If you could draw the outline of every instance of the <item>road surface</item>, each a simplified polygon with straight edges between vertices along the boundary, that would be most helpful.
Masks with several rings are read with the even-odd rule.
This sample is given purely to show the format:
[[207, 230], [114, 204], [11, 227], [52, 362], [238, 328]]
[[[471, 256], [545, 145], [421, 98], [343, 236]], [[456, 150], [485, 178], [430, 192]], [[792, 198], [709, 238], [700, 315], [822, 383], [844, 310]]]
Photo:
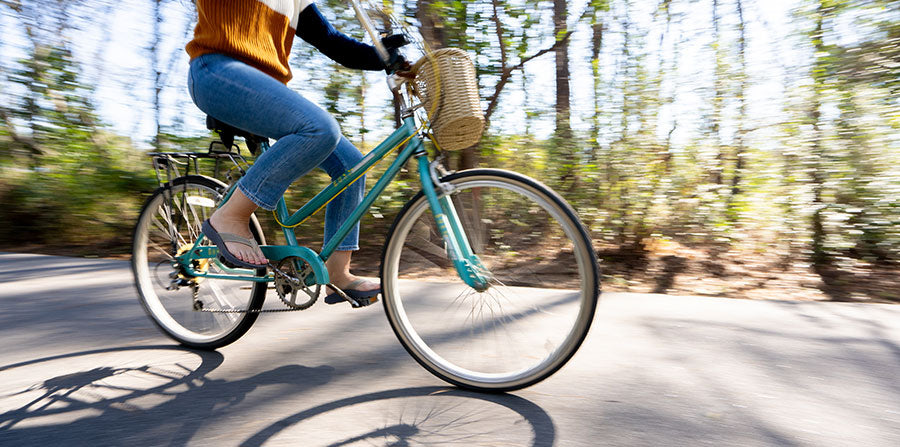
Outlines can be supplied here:
[[357, 310], [320, 303], [305, 312], [263, 315], [241, 340], [214, 353], [182, 350], [157, 330], [138, 305], [127, 261], [2, 253], [0, 257], [0, 446], [188, 445], [193, 446], [263, 445], [336, 446], [692, 446], [696, 445], [785, 446], [900, 446], [900, 305], [738, 300], [625, 293], [604, 293], [589, 337], [572, 361], [554, 376], [530, 388], [504, 395], [483, 395], [450, 388], [413, 362], [396, 340], [379, 305]]

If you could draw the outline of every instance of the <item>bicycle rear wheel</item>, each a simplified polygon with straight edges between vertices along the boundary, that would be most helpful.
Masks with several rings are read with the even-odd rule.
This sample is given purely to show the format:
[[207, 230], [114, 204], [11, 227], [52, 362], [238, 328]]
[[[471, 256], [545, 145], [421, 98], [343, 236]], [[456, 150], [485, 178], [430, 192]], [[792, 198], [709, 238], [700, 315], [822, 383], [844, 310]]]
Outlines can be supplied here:
[[[202, 349], [214, 349], [232, 343], [245, 333], [256, 319], [265, 297], [267, 283], [191, 277], [182, 272], [175, 262], [175, 256], [192, 247], [200, 233], [200, 224], [211, 215], [226, 189], [226, 185], [212, 178], [200, 176], [179, 177], [154, 192], [142, 209], [133, 235], [132, 268], [139, 297], [145, 310], [154, 322], [165, 334], [184, 345]], [[193, 269], [210, 273], [224, 273], [224, 267], [215, 259], [196, 261]], [[257, 242], [263, 243], [259, 225], [254, 215], [250, 227]], [[265, 275], [265, 269], [255, 271], [257, 276]]]
[[452, 185], [450, 197], [472, 249], [489, 272], [490, 284], [486, 291], [479, 292], [463, 283], [449, 258], [426, 199], [421, 192], [405, 206], [396, 219], [386, 242], [382, 260], [382, 286], [387, 317], [398, 338], [410, 354], [425, 368], [442, 379], [459, 386], [484, 391], [509, 391], [529, 386], [548, 377], [564, 365], [575, 353], [588, 332], [599, 296], [599, 277], [597, 261], [588, 234], [570, 206], [549, 188], [525, 176], [501, 170], [480, 169], [456, 173], [441, 180]]

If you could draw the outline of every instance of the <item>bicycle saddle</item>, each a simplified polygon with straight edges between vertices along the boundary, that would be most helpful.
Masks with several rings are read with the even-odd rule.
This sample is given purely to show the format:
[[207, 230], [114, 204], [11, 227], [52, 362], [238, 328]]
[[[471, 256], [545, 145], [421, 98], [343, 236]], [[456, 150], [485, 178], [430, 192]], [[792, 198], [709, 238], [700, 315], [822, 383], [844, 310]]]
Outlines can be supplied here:
[[260, 143], [269, 140], [265, 137], [250, 133], [220, 121], [209, 115], [206, 116], [206, 125], [208, 129], [218, 133], [223, 144], [230, 150], [233, 144], [235, 135], [244, 138], [246, 144], [251, 153], [255, 155], [259, 151]]

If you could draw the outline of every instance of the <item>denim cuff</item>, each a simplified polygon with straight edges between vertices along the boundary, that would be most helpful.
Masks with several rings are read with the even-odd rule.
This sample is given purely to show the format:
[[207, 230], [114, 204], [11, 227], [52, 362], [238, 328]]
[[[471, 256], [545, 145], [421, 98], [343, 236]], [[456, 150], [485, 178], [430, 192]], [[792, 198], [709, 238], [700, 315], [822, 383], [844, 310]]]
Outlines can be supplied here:
[[269, 205], [264, 202], [256, 195], [247, 190], [241, 182], [238, 182], [238, 187], [245, 196], [255, 204], [264, 209], [268, 211], [272, 211], [275, 209], [275, 205]]

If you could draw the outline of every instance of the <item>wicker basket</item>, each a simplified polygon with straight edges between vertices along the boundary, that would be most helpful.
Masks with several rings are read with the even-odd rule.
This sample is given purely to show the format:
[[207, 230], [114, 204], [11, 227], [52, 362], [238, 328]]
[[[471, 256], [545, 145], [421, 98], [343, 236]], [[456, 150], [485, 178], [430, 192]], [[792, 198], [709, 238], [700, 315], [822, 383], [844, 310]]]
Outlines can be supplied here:
[[475, 74], [475, 67], [466, 53], [460, 49], [449, 48], [436, 51], [416, 62], [413, 67], [413, 71], [416, 75], [416, 92], [422, 102], [430, 120], [434, 135], [440, 148], [444, 150], [460, 150], [476, 144], [482, 136], [485, 120], [480, 104]]

